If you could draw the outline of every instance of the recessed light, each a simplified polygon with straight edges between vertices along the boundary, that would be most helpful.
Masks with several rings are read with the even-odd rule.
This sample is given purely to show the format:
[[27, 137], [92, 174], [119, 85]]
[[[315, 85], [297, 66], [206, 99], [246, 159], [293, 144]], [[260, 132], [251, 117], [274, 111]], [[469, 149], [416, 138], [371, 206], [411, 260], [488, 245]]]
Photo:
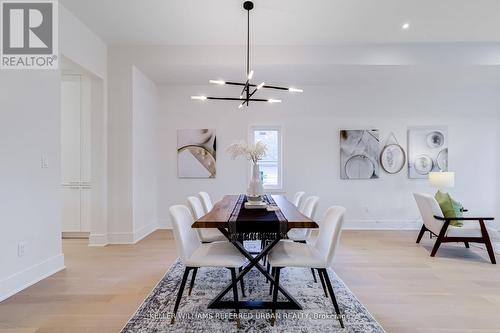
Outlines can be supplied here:
[[405, 23], [402, 25], [402, 29], [405, 30], [409, 29], [410, 28], [410, 24], [409, 23]]

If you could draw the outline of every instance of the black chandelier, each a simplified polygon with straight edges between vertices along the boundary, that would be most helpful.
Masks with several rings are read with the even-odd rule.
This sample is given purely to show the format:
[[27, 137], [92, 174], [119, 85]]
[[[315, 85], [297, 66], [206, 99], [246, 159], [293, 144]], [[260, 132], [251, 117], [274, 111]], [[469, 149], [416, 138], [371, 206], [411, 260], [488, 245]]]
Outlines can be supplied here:
[[242, 108], [244, 105], [248, 106], [250, 102], [258, 102], [281, 103], [281, 100], [269, 98], [268, 99], [262, 98], [257, 98], [253, 97], [258, 90], [263, 89], [268, 89], [283, 90], [291, 92], [304, 92], [300, 89], [291, 87], [283, 87], [271, 85], [266, 85], [264, 81], [258, 85], [251, 83], [254, 73], [250, 68], [249, 60], [250, 56], [250, 11], [253, 9], [254, 5], [252, 1], [244, 1], [243, 7], [247, 12], [247, 49], [246, 72], [246, 76], [247, 78], [245, 83], [219, 80], [209, 80], [209, 83], [221, 85], [225, 85], [242, 86], [243, 88], [239, 97], [222, 97], [200, 96], [191, 96], [191, 99], [198, 100], [216, 100], [239, 101], [241, 102], [238, 108]]

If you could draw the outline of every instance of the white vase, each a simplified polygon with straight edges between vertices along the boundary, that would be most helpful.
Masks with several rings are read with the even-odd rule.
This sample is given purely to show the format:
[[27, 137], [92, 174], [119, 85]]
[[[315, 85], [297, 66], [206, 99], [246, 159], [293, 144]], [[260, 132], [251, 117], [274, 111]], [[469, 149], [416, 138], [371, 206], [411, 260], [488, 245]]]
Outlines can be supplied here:
[[247, 195], [250, 196], [254, 197], [261, 196], [264, 194], [262, 181], [260, 172], [260, 168], [258, 164], [252, 163], [252, 175], [247, 191]]

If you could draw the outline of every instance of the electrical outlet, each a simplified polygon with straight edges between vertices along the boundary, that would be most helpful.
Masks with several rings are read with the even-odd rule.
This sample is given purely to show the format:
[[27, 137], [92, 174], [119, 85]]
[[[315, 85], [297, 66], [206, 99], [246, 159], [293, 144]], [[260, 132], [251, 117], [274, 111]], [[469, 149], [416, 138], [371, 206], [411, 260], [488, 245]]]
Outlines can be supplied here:
[[42, 169], [50, 167], [49, 166], [47, 154], [42, 154], [41, 157], [41, 167]]
[[18, 257], [22, 257], [24, 256], [26, 252], [27, 242], [21, 242], [19, 243], [18, 244]]

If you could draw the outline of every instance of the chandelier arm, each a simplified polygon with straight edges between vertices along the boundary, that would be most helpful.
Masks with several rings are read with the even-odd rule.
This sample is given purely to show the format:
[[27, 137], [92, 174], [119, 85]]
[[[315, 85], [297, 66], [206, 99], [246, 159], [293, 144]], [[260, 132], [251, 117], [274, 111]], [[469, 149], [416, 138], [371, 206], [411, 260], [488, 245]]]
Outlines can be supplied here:
[[[231, 82], [225, 82], [226, 85], [231, 85], [242, 86], [246, 87], [243, 89], [245, 90], [247, 86], [251, 87], [255, 87], [258, 85], [254, 84], [250, 84], [247, 80], [247, 83]], [[289, 88], [285, 87], [275, 86], [269, 85], [265, 85], [261, 87], [264, 88], [270, 89], [285, 90], [289, 90]]]
[[268, 99], [256, 98], [251, 99], [253, 98], [247, 99], [249, 100], [244, 99], [229, 97], [206, 97], [207, 100], [227, 100], [238, 101], [242, 101], [246, 103], [248, 101], [264, 102], [268, 102], [269, 101]]

